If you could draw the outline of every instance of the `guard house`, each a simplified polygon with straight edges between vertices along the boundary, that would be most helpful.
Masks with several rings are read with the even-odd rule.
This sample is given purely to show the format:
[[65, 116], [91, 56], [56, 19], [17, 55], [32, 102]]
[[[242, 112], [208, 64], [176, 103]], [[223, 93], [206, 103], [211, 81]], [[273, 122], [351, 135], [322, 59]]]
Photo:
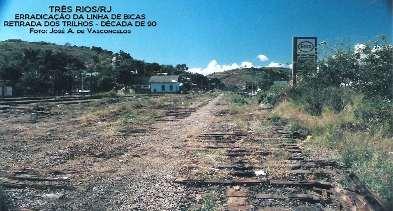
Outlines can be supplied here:
[[152, 76], [149, 80], [150, 87], [150, 91], [153, 93], [177, 93], [181, 91], [182, 83], [179, 82], [179, 76], [177, 75], [159, 75], [155, 76]]

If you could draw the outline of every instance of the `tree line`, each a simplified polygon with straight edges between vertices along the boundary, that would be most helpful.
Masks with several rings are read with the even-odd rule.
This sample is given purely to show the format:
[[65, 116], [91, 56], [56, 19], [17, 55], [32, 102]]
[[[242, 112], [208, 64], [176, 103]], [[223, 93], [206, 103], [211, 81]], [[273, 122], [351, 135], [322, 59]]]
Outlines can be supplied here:
[[103, 92], [112, 90], [126, 88], [124, 89], [134, 88], [141, 84], [147, 84], [148, 78], [156, 74], [165, 73], [169, 75], [179, 75], [186, 89], [203, 89], [201, 90], [223, 87], [218, 79], [210, 79], [203, 75], [189, 72], [186, 64], [180, 64], [175, 66], [169, 65], [163, 65], [156, 63], [150, 63], [140, 60], [134, 59], [129, 53], [122, 51], [116, 53], [97, 47], [84, 47], [72, 46], [69, 44], [59, 45], [43, 42], [27, 42], [19, 40], [7, 40], [0, 43], [0, 80], [9, 85], [13, 86], [15, 94], [20, 96], [27, 95], [62, 95], [84, 89], [94, 92]]

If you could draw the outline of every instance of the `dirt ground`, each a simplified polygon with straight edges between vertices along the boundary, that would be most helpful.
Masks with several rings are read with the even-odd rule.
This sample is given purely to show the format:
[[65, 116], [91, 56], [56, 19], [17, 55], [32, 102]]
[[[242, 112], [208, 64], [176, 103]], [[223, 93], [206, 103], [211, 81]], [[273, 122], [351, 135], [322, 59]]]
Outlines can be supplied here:
[[0, 183], [14, 208], [29, 210], [345, 210], [358, 207], [363, 203], [362, 208], [369, 208], [364, 203], [364, 197], [352, 191], [350, 199], [356, 204], [345, 204], [347, 197], [338, 182], [343, 179], [344, 171], [335, 161], [315, 159], [303, 151], [302, 141], [305, 137], [298, 133], [291, 131], [285, 123], [274, 124], [269, 120], [270, 109], [256, 104], [245, 106], [236, 106], [231, 104], [227, 96], [212, 94], [213, 95], [135, 97], [128, 99], [102, 99], [84, 104], [57, 104], [35, 105], [33, 111], [22, 107], [5, 110], [0, 115], [1, 122]]
[[[44, 116], [35, 121], [30, 113], [17, 110], [1, 113], [1, 132], [0, 171], [1, 182], [5, 185], [6, 192], [16, 208], [37, 209], [91, 209], [98, 210], [102, 209], [129, 210], [174, 210], [179, 209], [181, 197], [185, 194], [182, 186], [173, 183], [185, 158], [184, 141], [189, 137], [199, 133], [205, 128], [209, 126], [209, 120], [216, 101], [220, 99], [215, 99], [197, 110], [188, 117], [174, 121], [158, 121], [151, 124], [136, 125], [142, 132], [120, 135], [108, 130], [114, 122], [107, 116], [102, 119], [89, 118], [88, 106], [95, 106], [106, 107], [110, 110], [113, 103], [104, 101], [93, 105], [60, 105], [50, 108], [50, 115]], [[135, 129], [135, 123], [132, 128], [126, 127], [126, 131]]]

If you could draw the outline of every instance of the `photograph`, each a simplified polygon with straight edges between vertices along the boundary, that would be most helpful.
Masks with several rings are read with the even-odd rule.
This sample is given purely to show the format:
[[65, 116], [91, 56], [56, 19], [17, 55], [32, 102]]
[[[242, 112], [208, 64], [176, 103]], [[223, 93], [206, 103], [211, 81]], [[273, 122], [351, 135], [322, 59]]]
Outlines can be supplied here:
[[0, 0], [0, 211], [120, 210], [125, 211], [385, 211], [393, 210], [393, 0], [99, 0]]

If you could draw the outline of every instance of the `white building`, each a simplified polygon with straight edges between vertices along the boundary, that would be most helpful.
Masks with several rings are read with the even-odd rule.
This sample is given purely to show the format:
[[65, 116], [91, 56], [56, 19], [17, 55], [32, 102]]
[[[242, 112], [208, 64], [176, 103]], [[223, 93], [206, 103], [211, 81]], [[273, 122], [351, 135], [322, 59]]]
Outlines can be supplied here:
[[179, 76], [177, 75], [159, 75], [157, 76], [152, 76], [149, 80], [150, 87], [150, 91], [153, 93], [176, 93], [180, 92], [182, 87], [182, 83], [179, 82]]

